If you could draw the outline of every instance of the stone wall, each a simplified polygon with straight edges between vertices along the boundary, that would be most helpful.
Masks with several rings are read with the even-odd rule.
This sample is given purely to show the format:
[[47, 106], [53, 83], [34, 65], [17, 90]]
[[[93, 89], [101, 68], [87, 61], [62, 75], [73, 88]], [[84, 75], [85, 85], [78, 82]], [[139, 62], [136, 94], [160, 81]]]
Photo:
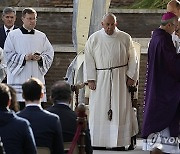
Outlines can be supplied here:
[[110, 7], [114, 8], [119, 7], [122, 6], [120, 7], [124, 6], [128, 6], [135, 2], [135, 0], [111, 0], [111, 4]]
[[139, 87], [138, 100], [138, 107], [139, 105], [137, 112], [138, 110], [138, 119], [140, 132], [141, 132], [141, 128], [143, 117], [142, 118], [143, 111], [144, 95], [144, 89], [146, 73], [147, 59], [147, 54], [141, 54], [140, 63], [140, 67], [139, 80], [139, 84], [138, 89]]
[[[72, 15], [73, 9], [71, 8], [37, 8], [35, 7], [38, 13], [38, 17], [37, 26], [36, 28], [46, 33], [50, 41], [54, 44], [72, 44]], [[163, 10], [154, 10], [154, 12], [149, 11], [145, 10], [139, 10], [114, 9], [110, 9], [110, 12], [112, 12], [117, 16], [118, 28], [128, 33], [134, 38], [149, 38], [152, 30], [157, 27], [159, 26], [160, 21]], [[21, 18], [21, 12], [23, 8], [24, 7], [16, 7], [17, 13], [17, 18], [16, 25], [20, 26], [22, 25]], [[4, 9], [0, 6], [0, 10]], [[0, 26], [2, 23], [2, 21], [0, 21]]]
[[65, 77], [65, 75], [67, 68], [73, 59], [76, 55], [76, 53], [74, 52], [68, 52], [70, 53], [64, 52], [55, 52], [55, 54], [52, 66], [51, 67], [45, 77], [46, 80], [47, 96], [50, 103], [49, 95], [50, 91], [50, 89], [53, 83], [59, 80], [63, 80], [63, 77]]
[[[73, 0], [0, 0], [0, 5], [3, 6], [28, 6], [45, 7], [63, 7], [65, 8], [74, 6], [73, 5]], [[111, 0], [111, 4], [110, 7], [113, 7], [126, 6], [131, 4], [134, 3], [135, 0]]]

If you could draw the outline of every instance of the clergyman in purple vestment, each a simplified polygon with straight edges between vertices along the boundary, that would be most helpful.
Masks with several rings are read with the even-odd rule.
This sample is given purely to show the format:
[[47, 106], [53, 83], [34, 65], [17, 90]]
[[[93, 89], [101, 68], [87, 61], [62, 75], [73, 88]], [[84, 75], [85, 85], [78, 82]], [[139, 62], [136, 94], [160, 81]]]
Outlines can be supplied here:
[[[171, 35], [175, 30], [177, 24], [177, 20], [176, 16], [172, 13], [169, 12], [164, 14], [162, 18], [160, 27], [153, 32], [152, 38], [149, 45], [148, 52], [147, 78], [146, 82], [145, 97], [144, 111], [142, 131], [142, 137], [145, 139], [149, 138], [153, 133], [157, 133], [162, 131], [168, 128], [168, 134], [172, 137], [177, 137], [179, 132], [180, 102], [180, 54], [176, 54], [176, 49], [173, 44]], [[163, 152], [167, 152], [166, 150], [162, 150]]]

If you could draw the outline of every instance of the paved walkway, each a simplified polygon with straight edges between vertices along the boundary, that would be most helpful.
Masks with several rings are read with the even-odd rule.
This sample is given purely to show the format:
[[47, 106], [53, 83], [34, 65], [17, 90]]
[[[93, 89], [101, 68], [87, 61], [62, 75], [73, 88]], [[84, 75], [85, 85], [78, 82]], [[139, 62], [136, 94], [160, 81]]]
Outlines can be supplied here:
[[104, 150], [106, 151], [100, 150], [94, 150], [93, 154], [147, 154], [151, 153], [147, 151], [142, 151], [142, 141], [143, 140], [139, 139], [137, 141], [137, 146], [135, 150], [127, 151], [112, 151]]

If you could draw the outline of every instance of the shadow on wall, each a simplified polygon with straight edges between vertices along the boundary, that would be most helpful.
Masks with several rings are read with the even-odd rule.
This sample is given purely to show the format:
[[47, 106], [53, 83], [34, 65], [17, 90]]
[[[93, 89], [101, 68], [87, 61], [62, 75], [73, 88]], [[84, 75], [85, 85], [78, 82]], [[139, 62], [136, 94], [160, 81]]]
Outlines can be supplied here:
[[[26, 7], [73, 7], [73, 0], [0, 0], [0, 6], [5, 6], [3, 7], [7, 6]], [[116, 7], [123, 7], [121, 6], [127, 7], [134, 3], [136, 3], [134, 2], [138, 0], [111, 0], [111, 4], [110, 6], [111, 8]]]
[[0, 0], [0, 5], [3, 6], [39, 6], [39, 0]]
[[41, 3], [42, 4], [45, 5], [50, 6], [51, 3], [53, 3], [61, 4], [63, 0], [55, 0], [52, 2], [52, 0], [0, 0], [0, 6], [13, 6], [26, 7], [30, 7], [28, 6], [33, 7], [39, 7]]

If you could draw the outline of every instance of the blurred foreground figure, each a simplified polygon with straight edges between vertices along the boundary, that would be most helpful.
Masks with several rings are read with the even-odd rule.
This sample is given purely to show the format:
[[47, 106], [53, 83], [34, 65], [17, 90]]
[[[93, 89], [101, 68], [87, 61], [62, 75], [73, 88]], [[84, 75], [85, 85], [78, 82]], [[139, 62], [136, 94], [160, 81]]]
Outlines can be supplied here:
[[9, 107], [11, 103], [11, 96], [10, 91], [8, 86], [4, 84], [0, 84], [0, 130], [0, 136], [2, 140], [3, 144], [6, 154], [36, 154], [36, 147], [34, 138], [31, 127], [30, 128], [30, 123], [26, 120], [17, 116], [13, 111], [9, 109]]
[[[154, 30], [153, 33], [152, 38], [149, 45], [148, 52], [147, 80], [145, 94], [145, 100], [144, 115], [142, 132], [142, 136], [144, 139], [143, 146], [143, 150], [149, 150], [152, 154], [165, 153], [180, 153], [178, 144], [178, 140], [180, 113], [180, 68], [179, 70], [180, 62], [180, 54], [177, 54], [176, 49], [173, 43], [171, 34], [174, 32], [177, 25], [177, 19], [176, 15], [170, 12], [166, 12], [162, 17], [161, 24], [159, 28]], [[174, 142], [171, 142], [173, 138]]]

